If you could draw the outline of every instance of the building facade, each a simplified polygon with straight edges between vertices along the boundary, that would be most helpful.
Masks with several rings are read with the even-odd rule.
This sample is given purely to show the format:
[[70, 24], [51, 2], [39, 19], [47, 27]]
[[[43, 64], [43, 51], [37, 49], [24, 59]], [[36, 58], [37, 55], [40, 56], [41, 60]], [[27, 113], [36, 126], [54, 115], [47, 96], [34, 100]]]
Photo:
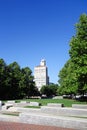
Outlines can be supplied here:
[[48, 68], [46, 66], [46, 61], [43, 59], [42, 59], [39, 66], [36, 66], [34, 69], [34, 78], [35, 84], [38, 89], [39, 91], [43, 85], [48, 85], [49, 83], [48, 70]]

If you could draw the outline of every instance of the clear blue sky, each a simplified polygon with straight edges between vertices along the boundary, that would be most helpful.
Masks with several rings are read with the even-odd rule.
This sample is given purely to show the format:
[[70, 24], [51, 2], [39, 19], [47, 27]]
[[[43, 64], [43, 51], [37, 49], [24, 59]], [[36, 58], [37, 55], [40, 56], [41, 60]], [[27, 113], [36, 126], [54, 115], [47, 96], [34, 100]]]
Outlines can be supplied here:
[[75, 33], [75, 29], [74, 25], [78, 22], [79, 16], [83, 13], [87, 13], [87, 0], [0, 0], [0, 58], [2, 58], [7, 62], [5, 63], [9, 64], [15, 61], [22, 67], [24, 67], [28, 66], [32, 71], [33, 72], [35, 66], [39, 65], [41, 59], [44, 58], [46, 61], [48, 69], [48, 73], [50, 78], [50, 82], [52, 82], [57, 83], [58, 79], [58, 74], [66, 62], [69, 58], [69, 52], [68, 54], [69, 48], [69, 42], [72, 37]]

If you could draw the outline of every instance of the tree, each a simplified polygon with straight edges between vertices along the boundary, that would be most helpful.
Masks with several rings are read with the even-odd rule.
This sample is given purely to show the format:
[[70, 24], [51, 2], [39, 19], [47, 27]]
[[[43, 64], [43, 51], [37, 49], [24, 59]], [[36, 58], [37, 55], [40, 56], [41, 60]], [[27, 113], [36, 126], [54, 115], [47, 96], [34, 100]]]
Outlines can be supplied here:
[[4, 96], [5, 90], [5, 80], [6, 72], [5, 74], [6, 70], [5, 72], [6, 68], [6, 64], [4, 60], [2, 59], [0, 59], [0, 98], [2, 99], [5, 95]]
[[79, 21], [76, 25], [76, 31], [77, 29], [76, 35], [77, 36], [75, 36], [71, 39], [70, 46], [71, 48], [69, 52], [71, 58], [71, 62], [72, 61], [74, 65], [76, 70], [75, 73], [77, 80], [77, 85], [78, 93], [83, 94], [86, 92], [87, 92], [87, 18], [86, 14], [82, 14], [84, 15], [81, 15]]
[[[9, 88], [8, 91], [9, 95], [8, 93], [8, 98], [13, 99], [17, 99], [19, 96], [19, 82], [21, 79], [21, 71], [20, 67], [17, 62], [14, 62], [8, 65], [8, 73], [9, 77], [7, 77], [8, 81]], [[9, 79], [8, 80], [8, 78], [9, 78]]]
[[34, 80], [33, 82], [34, 77], [32, 76], [32, 72], [29, 67], [24, 67], [26, 68], [22, 68], [21, 73], [21, 79], [19, 83], [20, 85], [20, 96], [24, 97], [28, 97], [27, 98], [31, 96], [33, 96], [38, 93], [36, 88], [35, 85]]
[[41, 90], [40, 91], [42, 95], [44, 94], [48, 97], [52, 96], [57, 94], [58, 85], [52, 84], [50, 85], [46, 85], [42, 86]]
[[32, 96], [39, 95], [38, 89], [35, 86], [35, 84], [33, 80], [35, 78], [32, 76], [32, 72], [30, 68], [28, 67], [22, 68], [22, 70], [17, 62], [10, 63], [12, 64], [6, 65], [6, 64], [3, 59], [0, 59], [0, 99], [6, 100], [9, 99], [15, 99], [27, 97]]
[[70, 51], [69, 49], [70, 58], [67, 62], [62, 69], [59, 74], [59, 77], [60, 89], [59, 89], [61, 93], [65, 94], [67, 93], [69, 94], [74, 93], [74, 94], [78, 93], [83, 94], [87, 92], [87, 18], [86, 14], [82, 14], [84, 15], [81, 15], [79, 21], [76, 25], [76, 35], [72, 37], [71, 41], [70, 42]]
[[59, 83], [61, 87], [59, 87], [59, 91], [58, 89], [59, 94], [76, 94], [77, 90], [77, 86], [76, 88], [77, 84], [75, 83], [77, 83], [76, 79], [77, 80], [76, 78], [74, 65], [71, 61], [70, 58], [66, 63], [62, 69], [59, 73], [59, 79], [60, 77], [59, 82]]

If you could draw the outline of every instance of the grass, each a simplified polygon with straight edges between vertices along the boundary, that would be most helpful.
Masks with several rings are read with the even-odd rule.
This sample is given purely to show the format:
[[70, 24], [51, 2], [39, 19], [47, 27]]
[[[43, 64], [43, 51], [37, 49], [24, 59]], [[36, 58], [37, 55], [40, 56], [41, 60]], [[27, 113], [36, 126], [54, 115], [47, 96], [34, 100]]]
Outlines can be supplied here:
[[1, 114], [8, 115], [15, 116], [19, 116], [19, 112], [4, 112]]
[[26, 106], [23, 108], [40, 108], [40, 106]]
[[69, 116], [71, 117], [80, 118], [87, 119], [87, 117], [79, 116]]
[[26, 99], [22, 100], [16, 100], [16, 102], [24, 101], [33, 102], [38, 102], [42, 105], [40, 106], [44, 106], [48, 104], [46, 103], [63, 103], [65, 107], [71, 107], [73, 103], [74, 104], [87, 104], [87, 102], [82, 102], [70, 99]]

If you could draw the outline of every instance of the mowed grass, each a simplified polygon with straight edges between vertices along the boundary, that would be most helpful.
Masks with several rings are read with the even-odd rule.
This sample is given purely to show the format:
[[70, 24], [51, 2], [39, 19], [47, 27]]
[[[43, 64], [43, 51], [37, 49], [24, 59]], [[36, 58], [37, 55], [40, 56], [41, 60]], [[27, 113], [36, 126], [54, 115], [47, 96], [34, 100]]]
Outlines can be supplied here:
[[74, 104], [86, 104], [87, 106], [87, 102], [82, 102], [70, 99], [25, 99], [23, 100], [16, 100], [16, 102], [24, 101], [31, 102], [38, 102], [42, 105], [40, 106], [46, 106], [48, 102], [49, 103], [63, 103], [65, 107], [71, 107], [73, 103]]

